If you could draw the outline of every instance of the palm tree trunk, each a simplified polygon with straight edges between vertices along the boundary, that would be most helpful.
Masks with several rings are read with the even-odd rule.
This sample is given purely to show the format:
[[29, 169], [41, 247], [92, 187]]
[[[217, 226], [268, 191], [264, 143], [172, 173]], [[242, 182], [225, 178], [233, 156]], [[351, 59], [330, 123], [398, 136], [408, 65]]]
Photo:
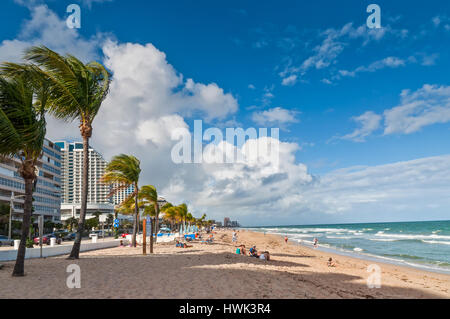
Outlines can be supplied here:
[[83, 134], [83, 168], [82, 185], [81, 204], [80, 215], [76, 237], [73, 245], [72, 250], [68, 259], [79, 259], [79, 255], [81, 243], [82, 235], [84, 228], [87, 207], [88, 185], [89, 161], [89, 137]]
[[139, 192], [137, 183], [135, 183], [135, 194], [136, 192], [135, 199], [135, 216], [133, 226], [132, 247], [136, 247], [136, 238], [137, 232], [138, 214], [138, 208], [139, 210], [138, 203], [138, 194]]
[[154, 230], [153, 218], [151, 218], [151, 225], [150, 240], [150, 253], [153, 254], [153, 228]]
[[26, 178], [25, 181], [25, 192], [24, 209], [22, 225], [22, 231], [21, 238], [17, 254], [16, 261], [13, 271], [12, 276], [24, 276], [24, 262], [26, 250], [26, 241], [28, 236], [30, 223], [32, 212], [32, 205], [33, 183], [33, 179]]
[[158, 234], [159, 228], [159, 215], [160, 211], [159, 210], [159, 206], [157, 202], [156, 204], [155, 211], [156, 211], [155, 228], [155, 234]]

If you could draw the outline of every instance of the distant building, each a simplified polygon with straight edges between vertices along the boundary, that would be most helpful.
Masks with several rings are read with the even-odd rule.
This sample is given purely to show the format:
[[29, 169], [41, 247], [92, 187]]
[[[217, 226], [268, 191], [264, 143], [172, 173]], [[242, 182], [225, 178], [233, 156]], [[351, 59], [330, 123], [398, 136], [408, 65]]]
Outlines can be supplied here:
[[[43, 215], [45, 221], [60, 222], [61, 188], [61, 151], [59, 147], [49, 140], [45, 138], [42, 154], [37, 164], [38, 174], [35, 190], [33, 194], [33, 215]], [[24, 199], [23, 196], [25, 192], [24, 181], [22, 177], [18, 174], [17, 170], [21, 162], [19, 158], [15, 157], [11, 158], [5, 158], [0, 160], [0, 201], [10, 205], [11, 196], [14, 192], [14, 212], [13, 219], [18, 220], [22, 219]]]
[[230, 223], [230, 227], [239, 227], [239, 223], [236, 221], [231, 221]]
[[230, 227], [230, 224], [231, 222], [229, 217], [225, 217], [224, 220], [223, 226], [226, 227]]
[[[63, 192], [61, 208], [61, 219], [65, 220], [71, 217], [79, 218], [81, 205], [83, 162], [84, 157], [83, 152], [83, 142], [77, 142], [59, 141], [55, 143], [62, 149], [62, 184]], [[93, 213], [98, 212], [108, 214], [114, 214], [114, 206], [112, 197], [108, 197], [111, 188], [110, 186], [100, 182], [100, 178], [104, 175], [107, 162], [102, 155], [91, 147], [89, 147], [89, 170], [88, 174], [89, 178], [88, 190], [87, 213], [86, 219], [93, 217]]]

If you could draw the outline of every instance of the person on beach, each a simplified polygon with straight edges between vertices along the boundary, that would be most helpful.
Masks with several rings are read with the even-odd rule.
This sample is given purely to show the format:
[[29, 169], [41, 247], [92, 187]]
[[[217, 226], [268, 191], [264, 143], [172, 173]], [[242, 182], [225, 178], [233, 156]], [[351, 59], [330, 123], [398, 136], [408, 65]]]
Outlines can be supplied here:
[[328, 267], [336, 267], [336, 263], [331, 257], [329, 258], [327, 263]]
[[232, 237], [232, 242], [234, 242], [232, 243], [237, 242], [237, 236], [236, 232], [233, 232]]
[[286, 235], [284, 238], [285, 243], [287, 244], [288, 240], [288, 238]]
[[249, 251], [249, 256], [254, 257], [258, 257], [257, 250], [256, 251], [256, 246], [254, 246], [250, 248]]
[[268, 251], [264, 251], [266, 252], [261, 253], [259, 257], [259, 259], [264, 260], [265, 260], [269, 261], [270, 259], [270, 253]]
[[314, 248], [317, 248], [318, 243], [318, 239], [316, 238], [314, 238]]
[[241, 244], [243, 245], [237, 246], [236, 253], [237, 254], [247, 255], [246, 254], [245, 245]]

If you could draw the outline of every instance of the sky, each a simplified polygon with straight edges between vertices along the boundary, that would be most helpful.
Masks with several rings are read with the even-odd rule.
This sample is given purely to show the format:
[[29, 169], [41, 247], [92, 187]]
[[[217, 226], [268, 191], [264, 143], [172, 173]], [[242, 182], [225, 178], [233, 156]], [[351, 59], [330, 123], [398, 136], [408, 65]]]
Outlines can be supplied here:
[[[45, 45], [62, 54], [71, 53], [86, 62], [95, 60], [104, 64], [113, 75], [110, 91], [93, 125], [92, 146], [108, 159], [120, 153], [133, 154], [141, 160], [141, 185], [153, 184], [165, 198], [175, 204], [186, 202], [195, 217], [206, 213], [208, 218], [222, 220], [226, 216], [248, 226], [450, 219], [450, 85], [448, 76], [450, 69], [450, 3], [446, 1], [365, 1], [359, 0], [337, 1], [185, 1], [91, 0], [75, 1], [3, 0], [0, 12], [0, 61], [20, 61], [23, 50], [33, 45]], [[193, 133], [195, 120], [203, 120], [203, 128], [218, 128], [225, 134], [226, 128], [279, 128], [279, 138], [269, 137], [279, 142], [279, 160], [275, 166], [271, 163], [242, 164], [174, 163], [171, 154], [178, 141], [172, 133], [179, 129]], [[49, 117], [47, 131], [51, 140], [80, 140], [77, 123], [64, 123]], [[65, 9], [72, 3], [81, 6], [81, 28], [71, 30], [65, 22], [69, 15]], [[381, 29], [368, 28], [366, 7], [372, 3], [378, 4], [381, 10]], [[258, 136], [255, 140], [258, 145], [268, 139]], [[233, 145], [239, 153], [244, 145]]]

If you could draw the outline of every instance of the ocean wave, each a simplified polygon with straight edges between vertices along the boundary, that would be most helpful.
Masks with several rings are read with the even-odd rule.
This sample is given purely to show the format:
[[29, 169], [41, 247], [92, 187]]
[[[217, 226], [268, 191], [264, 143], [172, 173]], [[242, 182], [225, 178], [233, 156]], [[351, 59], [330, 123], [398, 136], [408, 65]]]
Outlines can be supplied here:
[[384, 238], [378, 238], [380, 239], [374, 238], [369, 238], [370, 241], [378, 241], [387, 242], [398, 241], [398, 239], [388, 238], [382, 239]]
[[350, 239], [353, 237], [349, 236], [326, 236], [326, 238], [335, 239]]
[[388, 234], [382, 233], [378, 232], [380, 233], [375, 234], [375, 236], [386, 237], [402, 239], [417, 239], [415, 240], [424, 239], [450, 239], [450, 236], [438, 235], [432, 234], [434, 235], [424, 235], [404, 234]]
[[432, 244], [441, 244], [450, 245], [450, 242], [444, 241], [435, 241], [431, 240], [431, 241], [426, 240], [422, 240], [422, 242]]
[[363, 251], [363, 249], [358, 247], [354, 247], [356, 248], [353, 248], [353, 250], [359, 252]]
[[409, 259], [419, 260], [424, 259], [423, 257], [415, 256], [416, 255], [402, 254], [382, 254], [385, 256], [393, 257], [397, 257]]

